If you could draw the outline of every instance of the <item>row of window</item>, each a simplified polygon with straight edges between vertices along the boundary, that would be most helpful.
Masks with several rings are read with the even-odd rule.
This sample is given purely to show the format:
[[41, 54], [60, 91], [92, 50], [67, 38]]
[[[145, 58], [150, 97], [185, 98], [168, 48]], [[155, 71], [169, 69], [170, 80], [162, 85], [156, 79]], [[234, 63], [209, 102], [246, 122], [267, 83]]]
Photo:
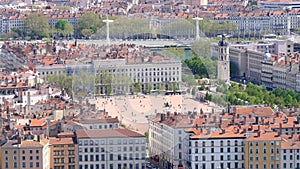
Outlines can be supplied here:
[[232, 158], [232, 155], [226, 155], [228, 156], [222, 155], [220, 155], [219, 158], [216, 156], [212, 155], [212, 157], [211, 155], [209, 159], [207, 156], [202, 156], [200, 159], [200, 156], [195, 156], [195, 161], [219, 161], [219, 160], [223, 161], [238, 160], [244, 160], [244, 155], [234, 155], [234, 158]]
[[[257, 156], [255, 157], [255, 161], [260, 161], [261, 160], [266, 161], [268, 159], [267, 156], [264, 156], [262, 159]], [[270, 160], [274, 161], [275, 160], [280, 160], [280, 157], [278, 156], [272, 156], [271, 155]], [[254, 157], [251, 157], [249, 158], [251, 162], [252, 161], [254, 160]]]
[[[244, 152], [244, 147], [241, 147], [239, 150], [238, 147], [233, 147], [235, 148], [231, 147], [224, 148], [220, 147], [222, 148], [210, 148], [210, 152], [209, 152], [209, 148], [205, 148], [199, 149], [198, 148], [194, 149], [194, 152], [192, 152], [192, 149], [189, 149], [189, 153], [191, 154], [192, 153], [200, 153], [198, 152], [206, 153], [225, 153], [223, 152], [227, 153], [231, 152], [235, 153], [240, 152]], [[228, 150], [226, 151], [223, 150]], [[200, 151], [201, 150], [203, 151]]]
[[[22, 168], [30, 168], [28, 167], [32, 168], [34, 167], [39, 168], [40, 167], [40, 163], [38, 162], [35, 163], [35, 167], [33, 162], [29, 162], [29, 164], [27, 167], [27, 163], [26, 162], [22, 162]], [[5, 162], [5, 168], [12, 168], [8, 162]], [[13, 164], [13, 168], [19, 168], [17, 162], [14, 162]]]
[[[116, 160], [144, 160], [145, 158], [145, 153], [143, 153], [142, 152], [141, 157], [139, 153], [134, 153], [136, 154], [131, 153], [127, 154], [114, 154], [110, 153], [107, 160], [111, 161]], [[79, 161], [81, 162], [85, 162], [100, 161], [104, 161], [106, 160], [105, 156], [106, 158], [105, 154], [97, 155], [99, 154], [93, 155], [94, 154], [90, 155], [79, 155]]]
[[[109, 126], [107, 125], [99, 125], [98, 128], [97, 127], [96, 125], [90, 126], [89, 125], [89, 129], [103, 129], [107, 129], [109, 127], [111, 130], [113, 128], [113, 124], [109, 124]], [[118, 128], [118, 124], [115, 124], [115, 128]]]
[[[54, 166], [54, 169], [65, 169], [65, 167], [63, 166]], [[68, 165], [68, 168], [66, 169], [75, 169], [75, 165]]]
[[[53, 71], [55, 72], [51, 71], [41, 72], [42, 75], [54, 74], [58, 73], [58, 74], [67, 72], [64, 70], [62, 71]], [[119, 72], [119, 69], [115, 69], [111, 70], [109, 68], [108, 72]], [[132, 71], [136, 71], [136, 69], [135, 68], [131, 69], [131, 67], [128, 71], [128, 69], [125, 69], [125, 72], [130, 71], [130, 72]], [[161, 74], [161, 75], [165, 74], [165, 76], [167, 72], [164, 73], [162, 72], [157, 72], [157, 75]], [[173, 67], [173, 69], [174, 71], [176, 70], [174, 69], [179, 70], [179, 67]], [[71, 74], [74, 73], [68, 70], [67, 73], [67, 74]], [[121, 69], [120, 72], [124, 72], [124, 69]], [[101, 71], [97, 70], [97, 73], [101, 73]], [[147, 71], [147, 69], [143, 70], [142, 68], [141, 71]], [[160, 71], [159, 67], [158, 69], [157, 67], [157, 71]], [[179, 71], [177, 71], [177, 75], [179, 75]], [[151, 73], [150, 71], [149, 74], [151, 77]], [[172, 70], [170, 66], [169, 69], [170, 70]], [[165, 68], [165, 70], [168, 70], [168, 68]], [[140, 69], [137, 69], [137, 71], [140, 71]], [[153, 72], [153, 75], [155, 75], [155, 72]], [[154, 68], [153, 70], [155, 71], [156, 69]], [[161, 71], [164, 69], [162, 68], [161, 68]], [[175, 71], [174, 73], [173, 71], [173, 76], [175, 73]], [[140, 74], [143, 76], [143, 73]], [[170, 76], [170, 71], [169, 74]], [[151, 71], [151, 69], [149, 70]], [[146, 74], [147, 76], [147, 73]]]
[[194, 167], [194, 169], [199, 169], [199, 168], [203, 169], [210, 168], [214, 169], [215, 168], [233, 168], [231, 167], [238, 168], [244, 168], [244, 164], [242, 163], [240, 167], [238, 162], [235, 162], [233, 167], [233, 165], [230, 164], [232, 163], [220, 163], [218, 167], [215, 163], [211, 163], [209, 167], [209, 164], [204, 163], [200, 165], [199, 164], [195, 164]]
[[[122, 144], [128, 144], [126, 143], [133, 144], [145, 144], [145, 139], [119, 139], [117, 140], [110, 140], [109, 139], [108, 144], [112, 145], [115, 144], [119, 145]], [[86, 145], [84, 146], [93, 145], [99, 145], [100, 142], [101, 145], [105, 145], [106, 144], [106, 140], [79, 140], [78, 143], [79, 146]]]
[[[65, 163], [65, 159], [63, 158], [54, 158], [54, 163], [57, 164]], [[75, 157], [69, 157], [68, 159], [68, 163], [75, 163]]]
[[291, 149], [289, 150], [285, 149], [284, 148], [283, 153], [289, 153], [287, 152], [292, 153], [296, 152], [299, 153], [300, 152], [299, 149]]
[[283, 163], [283, 168], [289, 168], [287, 167], [288, 165], [290, 169], [296, 168], [296, 169], [300, 168], [300, 163], [296, 163], [296, 165], [294, 168], [294, 163], [288, 163], [290, 164], [286, 163]]
[[[255, 169], [261, 169], [259, 166], [259, 164], [254, 164], [256, 165], [250, 164], [249, 167], [250, 169], [254, 169], [255, 166]], [[279, 164], [276, 164], [276, 168], [275, 168], [275, 164], [271, 164], [271, 167], [270, 165], [271, 169], [281, 169], [280, 168]], [[267, 169], [267, 164], [263, 164], [263, 169]]]
[[[260, 141], [262, 142], [257, 141], [255, 142], [250, 142], [249, 145], [251, 146], [255, 146], [253, 145], [258, 146], [260, 142], [262, 144], [264, 145], [262, 146], [266, 146], [267, 144], [267, 142], [265, 141]], [[272, 141], [268, 142], [271, 144], [272, 147], [275, 143], [277, 147], [278, 145], [279, 147], [279, 143], [281, 142], [277, 141]]]
[[[208, 146], [213, 147], [215, 146], [215, 142], [220, 142], [220, 145], [218, 146], [222, 146], [226, 145], [224, 143], [224, 141], [220, 140], [222, 141], [210, 141], [210, 144], [206, 144], [209, 142], [205, 141], [201, 141], [203, 142], [199, 145], [198, 141], [197, 140], [194, 144], [195, 147], [201, 146], [204, 147]], [[237, 146], [243, 146], [243, 142], [240, 142], [240, 145], [239, 143], [236, 139], [234, 142], [234, 144], [231, 144], [231, 142], [229, 139], [226, 143], [227, 146], [234, 146], [232, 145]]]
[[[145, 146], [141, 146], [139, 149], [139, 146], [135, 146], [135, 148], [131, 146], [129, 147], [123, 147], [123, 148], [122, 150], [122, 147], [117, 147], [117, 150], [115, 147], [115, 151], [118, 151], [119, 152], [123, 150], [124, 151], [124, 152], [129, 151], [145, 151]], [[93, 152], [91, 153], [96, 152], [105, 152], [105, 148], [101, 147], [94, 147], [96, 148], [90, 147], [92, 148], [79, 148], [79, 152]], [[109, 152], [113, 152], [114, 150], [113, 146], [112, 148], [111, 146], [109, 149]]]
[[[143, 165], [141, 165], [137, 163], [135, 165], [131, 163], [128, 164], [126, 163], [122, 164], [117, 164], [117, 167], [114, 167], [114, 164], [109, 164], [109, 168], [108, 166], [107, 169], [121, 169], [125, 168], [132, 169], [145, 169], [145, 166]], [[94, 164], [96, 165], [92, 164], [89, 165], [87, 164], [83, 165], [79, 165], [79, 169], [102, 169], [106, 168], [106, 165], [104, 164]]]
[[[169, 67], [170, 68], [164, 67], [166, 68], [144, 68], [146, 69], [141, 68], [141, 69], [139, 68], [135, 69], [137, 68], [122, 69], [109, 69], [104, 71], [111, 72], [125, 72], [130, 71], [128, 72], [135, 71], [133, 72], [137, 71], [141, 71], [145, 72], [150, 71], [150, 72], [154, 71], [158, 71], [159, 73], [159, 71], [168, 70], [179, 70], [179, 67], [171, 67], [173, 68]], [[97, 70], [97, 73], [102, 72], [101, 70]]]
[[[22, 150], [22, 154], [25, 154], [28, 150], [26, 151], [27, 150]], [[35, 153], [38, 154], [39, 154], [40, 151], [39, 150], [35, 150]], [[17, 150], [13, 150], [13, 154], [17, 154]], [[33, 152], [33, 150], [29, 150], [29, 153], [30, 154], [34, 153]], [[6, 150], [4, 152], [5, 154], [9, 154], [7, 153], [10, 151]]]
[[[255, 153], [258, 154], [258, 153], [262, 153], [266, 154], [267, 153], [267, 149], [264, 148], [262, 151], [259, 149], [255, 149]], [[273, 148], [271, 148], [270, 150], [269, 148], [270, 153], [274, 154], [273, 153], [275, 152]], [[279, 150], [280, 149], [276, 148], [276, 153], [279, 154]], [[250, 149], [250, 154], [253, 154], [253, 149]]]
[[[287, 159], [287, 155], [283, 155], [283, 160], [289, 160], [293, 160], [293, 156], [295, 155], [290, 155], [288, 159]], [[300, 155], [296, 155], [296, 159], [299, 160], [300, 160]]]

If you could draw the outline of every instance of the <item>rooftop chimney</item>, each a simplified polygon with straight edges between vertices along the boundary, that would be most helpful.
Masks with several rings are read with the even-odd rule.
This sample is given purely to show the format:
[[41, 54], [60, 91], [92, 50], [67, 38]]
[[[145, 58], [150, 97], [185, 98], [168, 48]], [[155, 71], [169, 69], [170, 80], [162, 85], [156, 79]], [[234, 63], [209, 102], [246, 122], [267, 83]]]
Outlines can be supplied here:
[[47, 123], [46, 134], [49, 139], [50, 133], [50, 122], [51, 124], [50, 118], [47, 118], [46, 121]]
[[165, 120], [165, 116], [162, 112], [160, 116], [161, 117], [160, 122], [163, 122]]
[[280, 123], [279, 126], [279, 136], [281, 136], [282, 132], [282, 123]]
[[245, 125], [247, 121], [245, 120], [247, 119], [246, 116], [243, 116], [243, 124]]

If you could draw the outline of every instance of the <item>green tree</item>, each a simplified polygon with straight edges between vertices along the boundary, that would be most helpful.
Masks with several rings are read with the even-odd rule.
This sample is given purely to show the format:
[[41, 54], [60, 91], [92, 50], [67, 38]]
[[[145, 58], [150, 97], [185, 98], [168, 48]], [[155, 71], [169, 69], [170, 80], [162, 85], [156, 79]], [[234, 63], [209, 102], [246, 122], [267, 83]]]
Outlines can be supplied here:
[[165, 93], [166, 84], [165, 83], [162, 83], [158, 84], [158, 90], [160, 94], [161, 92], [161, 95], [164, 91]]
[[152, 84], [148, 84], [148, 85], [145, 91], [147, 93], [151, 93], [151, 90], [153, 90], [153, 85]]
[[194, 73], [192, 74], [198, 74], [199, 76], [206, 77], [208, 76], [208, 74], [206, 70], [206, 68], [201, 59], [199, 58], [201, 57], [193, 57], [191, 58], [185, 59], [183, 62], [187, 64], [188, 68]]
[[182, 81], [188, 84], [189, 85], [197, 85], [197, 83], [194, 77], [195, 76], [191, 74], [187, 74], [183, 72], [182, 75]]
[[81, 70], [77, 70], [75, 69], [74, 71], [72, 84], [73, 92], [73, 96], [76, 97], [81, 97], [83, 98], [89, 96], [93, 94], [95, 89], [95, 76], [91, 74], [89, 73], [91, 72]]
[[149, 132], [145, 132], [144, 134], [146, 138], [146, 142], [149, 143]]
[[194, 23], [189, 21], [190, 20], [184, 19], [180, 19], [176, 20], [169, 20], [171, 21], [167, 24], [164, 25], [166, 26], [161, 27], [161, 29], [157, 31], [157, 33], [162, 35], [166, 35], [173, 38], [189, 38], [194, 37], [195, 28]]
[[13, 27], [11, 30], [16, 33], [17, 33], [18, 36], [23, 36], [23, 33], [19, 28]]
[[97, 85], [97, 90], [98, 90], [100, 91], [96, 93], [110, 95], [112, 92], [112, 87], [115, 80], [111, 74], [110, 74], [105, 70], [101, 70], [99, 74], [96, 76], [99, 77], [95, 79], [96, 87]]
[[72, 93], [72, 84], [73, 78], [72, 76], [68, 76], [64, 74], [57, 74], [55, 75], [47, 76], [46, 79], [47, 82], [57, 86], [57, 87], [61, 88], [65, 88], [68, 94], [71, 95]]
[[206, 100], [211, 101], [212, 99], [212, 95], [207, 92], [206, 93], [206, 94], [204, 98]]
[[196, 94], [196, 87], [193, 87], [191, 93], [193, 96]]
[[93, 33], [93, 30], [91, 29], [82, 29], [81, 32], [82, 35], [86, 38], [90, 37]]
[[73, 25], [71, 24], [66, 20], [60, 20], [56, 22], [55, 27], [57, 34], [59, 34], [61, 36], [66, 37], [68, 35], [73, 35], [74, 33]]
[[217, 42], [210, 39], [201, 39], [196, 41], [192, 44], [191, 51], [192, 52], [194, 53], [191, 53], [191, 55], [195, 55], [200, 57], [203, 58], [207, 57], [211, 57], [210, 46], [210, 44], [213, 42]]
[[[88, 12], [88, 13], [83, 14], [79, 20], [77, 25], [77, 29], [83, 36], [88, 37], [87, 35], [90, 34], [89, 37], [92, 34], [96, 33], [98, 28], [99, 28], [103, 25], [100, 20], [99, 15], [92, 13]], [[83, 34], [84, 32], [85, 34], [85, 35]], [[83, 31], [84, 30], [86, 31]]]
[[[114, 20], [113, 24], [110, 24], [110, 37], [112, 38], [125, 39], [130, 37], [133, 38], [146, 38], [147, 36], [151, 36], [150, 34], [152, 33], [149, 27], [148, 19], [136, 18], [130, 18], [126, 17], [118, 18], [111, 17], [108, 19], [113, 20]], [[106, 35], [106, 29], [101, 29], [101, 33], [102, 35]], [[103, 18], [106, 19], [108, 18]]]
[[50, 27], [48, 21], [48, 20], [44, 14], [32, 13], [30, 14], [29, 14], [25, 20], [25, 24], [26, 32], [29, 36], [33, 37], [42, 38], [48, 38], [50, 33]]
[[137, 93], [141, 92], [142, 87], [140, 82], [136, 82], [138, 83], [134, 83], [134, 92]]

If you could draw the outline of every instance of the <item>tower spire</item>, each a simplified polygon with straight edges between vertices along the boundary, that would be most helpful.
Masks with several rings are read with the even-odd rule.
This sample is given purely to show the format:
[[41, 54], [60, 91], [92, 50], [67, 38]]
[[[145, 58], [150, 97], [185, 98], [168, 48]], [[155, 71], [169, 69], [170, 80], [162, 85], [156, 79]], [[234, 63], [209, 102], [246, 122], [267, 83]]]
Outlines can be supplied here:
[[218, 66], [218, 73], [217, 75], [218, 79], [227, 81], [228, 83], [230, 79], [230, 65], [229, 50], [229, 46], [228, 42], [225, 41], [225, 36], [223, 33], [222, 38], [222, 39], [223, 40], [219, 41], [218, 47], [219, 49]]

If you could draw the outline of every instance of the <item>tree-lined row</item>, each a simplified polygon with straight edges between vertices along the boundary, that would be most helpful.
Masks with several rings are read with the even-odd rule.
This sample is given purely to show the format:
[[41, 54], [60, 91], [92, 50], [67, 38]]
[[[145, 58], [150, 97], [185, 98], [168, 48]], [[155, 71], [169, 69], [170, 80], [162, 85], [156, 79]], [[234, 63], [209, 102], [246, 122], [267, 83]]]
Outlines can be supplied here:
[[11, 32], [7, 35], [12, 38], [21, 37], [27, 37], [33, 39], [49, 38], [50, 36], [55, 37], [65, 37], [74, 35], [75, 31], [76, 33], [82, 36], [88, 37], [97, 32], [97, 31], [103, 24], [100, 19], [98, 15], [91, 13], [85, 13], [79, 20], [76, 27], [74, 29], [73, 25], [66, 20], [65, 19], [59, 20], [55, 24], [54, 28], [51, 28], [49, 24], [48, 19], [44, 14], [35, 13], [31, 13], [26, 17], [25, 22], [25, 30], [21, 30], [17, 28], [12, 28]]
[[[166, 21], [162, 20], [153, 20], [137, 18], [119, 17], [110, 17], [114, 22], [110, 26], [110, 34], [111, 38], [124, 39], [130, 38], [135, 39], [141, 38], [145, 39], [150, 38], [194, 38], [195, 34], [195, 24], [193, 20], [187, 19], [170, 20]], [[37, 39], [38, 38], [46, 38], [52, 36], [66, 37], [75, 34], [80, 36], [89, 37], [97, 32], [99, 37], [105, 37], [106, 33], [106, 29], [99, 29], [105, 25], [102, 19], [100, 19], [99, 15], [92, 13], [86, 13], [82, 15], [75, 27], [66, 20], [60, 20], [56, 23], [54, 28], [51, 28], [49, 24], [48, 19], [44, 14], [33, 13], [28, 15], [25, 21], [25, 30], [21, 30], [17, 28], [13, 28], [9, 34], [10, 37], [29, 37]], [[201, 30], [205, 35], [210, 36], [217, 33], [235, 31], [237, 26], [227, 22], [221, 23], [214, 21], [205, 20], [200, 23]]]
[[[113, 88], [129, 87], [131, 93], [143, 93], [147, 94], [151, 93], [154, 89], [153, 84], [148, 84], [143, 86], [142, 82], [133, 82], [128, 76], [114, 75], [109, 74], [105, 71], [101, 71], [100, 75], [93, 76], [88, 72], [81, 71], [72, 76], [68, 76], [64, 74], [57, 74], [46, 77], [46, 81], [51, 84], [63, 89], [70, 95], [74, 97], [84, 97], [89, 96], [93, 94], [98, 95], [109, 95], [113, 94]], [[167, 91], [171, 91], [175, 93], [180, 88], [177, 82], [173, 82], [171, 83], [163, 83], [157, 84], [156, 91], [160, 93], [164, 93]], [[129, 91], [114, 91], [117, 92], [121, 92], [121, 94], [125, 94]]]
[[[234, 105], [245, 105], [262, 104], [266, 104], [274, 108], [277, 107], [283, 108], [296, 106], [297, 108], [300, 104], [300, 93], [288, 89], [286, 90], [280, 89], [276, 89], [272, 91], [268, 91], [265, 86], [260, 86], [250, 83], [246, 86], [245, 86], [241, 84], [232, 83], [230, 87], [229, 88], [225, 86], [217, 88], [217, 91], [222, 93], [225, 94], [226, 98], [226, 102], [231, 104]], [[222, 100], [223, 105], [224, 104], [224, 100]]]

